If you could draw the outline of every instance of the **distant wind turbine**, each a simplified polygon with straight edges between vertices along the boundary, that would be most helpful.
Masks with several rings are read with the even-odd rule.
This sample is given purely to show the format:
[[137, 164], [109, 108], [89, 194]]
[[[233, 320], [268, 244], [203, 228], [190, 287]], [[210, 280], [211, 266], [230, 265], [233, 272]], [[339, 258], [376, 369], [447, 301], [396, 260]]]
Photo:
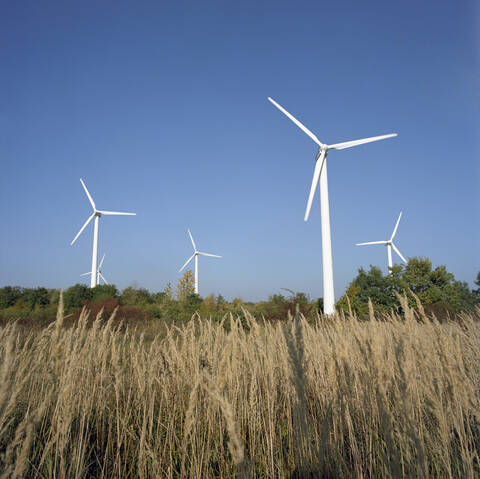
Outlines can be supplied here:
[[316, 157], [316, 162], [310, 191], [307, 204], [304, 220], [307, 221], [309, 216], [312, 203], [318, 182], [320, 186], [321, 215], [322, 245], [323, 281], [323, 287], [324, 313], [328, 315], [333, 314], [335, 301], [334, 296], [334, 288], [330, 224], [327, 170], [326, 158], [329, 150], [333, 149], [340, 150], [363, 144], [397, 136], [397, 133], [328, 145], [323, 143], [307, 128], [280, 105], [268, 96], [268, 100], [292, 121], [307, 135], [317, 144], [319, 148]]
[[97, 210], [93, 200], [82, 179], [79, 179], [82, 185], [93, 209], [93, 213], [87, 220], [82, 227], [73, 240], [69, 245], [73, 245], [77, 239], [92, 219], [95, 218], [94, 227], [93, 247], [92, 256], [92, 265], [90, 274], [91, 276], [90, 287], [92, 288], [97, 285], [97, 277], [98, 247], [98, 236], [99, 220], [102, 215], [136, 215], [136, 213], [131, 213]]
[[[108, 285], [109, 284], [106, 280], [102, 274], [101, 269], [103, 262], [105, 258], [105, 254], [104, 254], [97, 269], [96, 285], [99, 285], [100, 283], [100, 279], [102, 279], [104, 283], [104, 284]], [[91, 272], [89, 272], [81, 274], [81, 276], [91, 275]]]
[[196, 245], [194, 241], [191, 233], [189, 229], [187, 230], [189, 235], [194, 249], [194, 253], [186, 262], [180, 269], [179, 272], [181, 272], [189, 263], [194, 257], [195, 259], [195, 294], [198, 294], [198, 256], [201, 255], [213, 257], [221, 258], [222, 256], [201, 252], [197, 251]]
[[372, 245], [381, 244], [387, 246], [388, 264], [389, 274], [392, 274], [391, 270], [393, 266], [392, 259], [392, 247], [395, 251], [404, 262], [404, 264], [408, 262], [400, 252], [393, 242], [393, 240], [396, 234], [400, 220], [402, 216], [402, 211], [400, 214], [395, 225], [393, 232], [390, 239], [386, 241], [378, 241], [362, 243], [357, 243], [358, 246], [363, 245]]

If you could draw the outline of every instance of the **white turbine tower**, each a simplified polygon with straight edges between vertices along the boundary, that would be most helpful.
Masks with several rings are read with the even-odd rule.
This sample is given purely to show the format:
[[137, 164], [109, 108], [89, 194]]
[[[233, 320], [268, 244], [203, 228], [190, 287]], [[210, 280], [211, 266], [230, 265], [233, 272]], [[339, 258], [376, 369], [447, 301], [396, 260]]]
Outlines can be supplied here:
[[94, 232], [93, 243], [91, 275], [90, 287], [95, 287], [97, 283], [97, 276], [98, 246], [98, 236], [99, 220], [102, 215], [136, 215], [136, 213], [131, 213], [107, 211], [101, 210], [96, 209], [95, 204], [82, 179], [79, 179], [82, 185], [93, 209], [93, 213], [87, 220], [82, 227], [73, 240], [70, 244], [73, 245], [77, 239], [92, 219], [95, 218], [94, 227]]
[[[109, 284], [106, 280], [102, 274], [101, 269], [103, 262], [105, 258], [105, 254], [104, 254], [97, 269], [96, 281], [96, 285], [99, 285], [100, 283], [100, 279], [102, 279], [104, 283], [104, 284], [108, 285]], [[91, 275], [91, 272], [89, 272], [81, 274], [81, 276]]]
[[181, 272], [189, 263], [194, 257], [195, 259], [195, 293], [198, 294], [198, 256], [201, 255], [213, 257], [221, 258], [222, 256], [206, 253], [198, 251], [197, 249], [191, 233], [189, 229], [188, 228], [188, 233], [190, 237], [194, 249], [194, 253], [186, 262], [180, 269], [179, 272]]
[[271, 98], [267, 99], [292, 121], [317, 144], [319, 148], [316, 156], [316, 162], [305, 214], [304, 220], [307, 221], [309, 216], [312, 203], [318, 182], [320, 186], [321, 218], [322, 242], [323, 285], [324, 313], [328, 315], [333, 314], [335, 303], [331, 242], [329, 204], [327, 171], [326, 158], [329, 150], [334, 149], [339, 150], [363, 144], [397, 136], [397, 133], [328, 145], [323, 143], [309, 130], [305, 126]]
[[393, 242], [393, 240], [396, 234], [400, 220], [402, 216], [402, 211], [400, 214], [395, 225], [393, 232], [390, 239], [386, 241], [378, 241], [362, 243], [357, 243], [358, 246], [363, 245], [372, 245], [381, 244], [387, 246], [388, 265], [389, 273], [391, 275], [391, 269], [393, 265], [392, 260], [392, 247], [395, 251], [404, 262], [407, 263], [407, 261], [400, 252]]

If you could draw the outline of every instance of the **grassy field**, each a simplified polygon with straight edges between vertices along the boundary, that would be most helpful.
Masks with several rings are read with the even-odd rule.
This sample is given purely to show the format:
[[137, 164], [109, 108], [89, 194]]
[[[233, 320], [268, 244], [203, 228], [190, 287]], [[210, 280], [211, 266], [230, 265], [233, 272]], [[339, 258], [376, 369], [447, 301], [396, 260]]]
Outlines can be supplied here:
[[480, 477], [480, 312], [470, 315], [464, 314], [441, 324], [409, 309], [404, 303], [405, 314], [359, 321], [352, 315], [308, 322], [302, 318], [265, 324], [246, 314], [241, 318], [227, 317], [221, 324], [196, 317], [180, 327], [173, 326], [148, 341], [138, 332], [121, 330], [114, 318], [89, 321], [84, 311], [75, 327], [65, 326], [61, 309], [56, 322], [43, 330], [30, 333], [13, 323], [0, 329], [0, 476], [49, 478], [80, 477], [126, 478], [293, 477]]

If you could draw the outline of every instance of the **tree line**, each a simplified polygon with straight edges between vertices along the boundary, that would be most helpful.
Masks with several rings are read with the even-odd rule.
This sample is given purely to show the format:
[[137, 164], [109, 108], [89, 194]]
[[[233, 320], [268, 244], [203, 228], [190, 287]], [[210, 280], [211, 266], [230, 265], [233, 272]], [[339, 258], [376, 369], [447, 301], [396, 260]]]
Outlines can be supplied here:
[[456, 280], [453, 274], [447, 271], [444, 265], [433, 268], [432, 262], [428, 258], [414, 257], [409, 259], [407, 265], [394, 265], [389, 274], [384, 275], [378, 267], [373, 266], [367, 271], [363, 268], [359, 269], [358, 274], [348, 286], [344, 295], [337, 303], [337, 307], [345, 311], [351, 310], [360, 315], [369, 313], [369, 299], [375, 311], [384, 312], [400, 308], [399, 295], [407, 295], [410, 307], [417, 307], [417, 299], [426, 311], [441, 317], [452, 313], [473, 310], [480, 302], [480, 272], [478, 272], [475, 282], [476, 288], [470, 290], [468, 283]]
[[[85, 306], [95, 313], [104, 307], [106, 314], [117, 309], [121, 318], [148, 319], [161, 319], [169, 321], [189, 319], [194, 313], [219, 320], [227, 314], [242, 315], [242, 308], [257, 317], [269, 320], [283, 319], [299, 311], [308, 318], [313, 318], [322, 310], [323, 304], [322, 298], [312, 299], [305, 293], [285, 289], [287, 294], [272, 294], [267, 300], [254, 303], [237, 298], [229, 302], [221, 295], [210, 295], [204, 298], [194, 293], [194, 280], [192, 272], [188, 269], [174, 288], [169, 282], [161, 292], [151, 292], [144, 288], [133, 285], [121, 291], [114, 285], [101, 285], [91, 288], [83, 284], [77, 284], [63, 291], [65, 313], [73, 315]], [[355, 312], [358, 316], [367, 315], [370, 307], [379, 312], [386, 312], [401, 308], [398, 295], [407, 295], [412, 307], [416, 307], [418, 299], [426, 311], [440, 316], [465, 310], [473, 310], [480, 302], [480, 271], [475, 281], [476, 288], [471, 290], [466, 282], [457, 281], [444, 265], [433, 268], [429, 258], [411, 258], [407, 265], [395, 265], [389, 274], [384, 275], [380, 269], [374, 266], [367, 270], [360, 268], [357, 275], [348, 286], [345, 293], [336, 304], [337, 309]], [[61, 292], [57, 289], [39, 288], [24, 288], [17, 286], [6, 286], [0, 289], [0, 319], [37, 319], [46, 321], [54, 319]]]

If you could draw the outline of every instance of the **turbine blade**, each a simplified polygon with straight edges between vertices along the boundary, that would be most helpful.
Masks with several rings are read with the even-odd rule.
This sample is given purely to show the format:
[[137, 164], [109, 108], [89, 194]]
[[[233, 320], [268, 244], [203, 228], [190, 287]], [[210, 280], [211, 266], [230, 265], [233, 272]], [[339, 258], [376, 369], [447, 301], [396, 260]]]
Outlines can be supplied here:
[[312, 204], [316, 189], [318, 183], [325, 159], [326, 152], [323, 149], [316, 162], [310, 191], [307, 203], [306, 212], [305, 211], [304, 221], [308, 220]]
[[99, 271], [99, 275], [105, 284], [107, 285], [109, 284], [101, 273]]
[[390, 239], [390, 241], [392, 241], [396, 233], [400, 220], [402, 216], [402, 212], [401, 211], [397, 221], [393, 231], [392, 235]]
[[93, 209], [95, 210], [95, 204], [85, 184], [81, 178], [80, 181], [84, 189], [89, 200], [91, 204]]
[[80, 274], [80, 276], [84, 276], [92, 274], [90, 273], [92, 272], [88, 272], [86, 273]]
[[198, 252], [198, 254], [212, 257], [222, 258], [222, 256], [206, 253], [202, 252]]
[[292, 121], [305, 133], [318, 145], [321, 147], [324, 146], [316, 136], [299, 121], [294, 117], [280, 105], [270, 97], [267, 99], [283, 113]]
[[358, 243], [355, 245], [367, 245], [382, 244], [386, 244], [389, 242], [385, 241], [373, 241], [375, 242], [370, 242]]
[[83, 231], [85, 228], [95, 215], [95, 213], [92, 213], [92, 214], [87, 220], [82, 227], [73, 240], [70, 244], [71, 245], [73, 245], [77, 239]]
[[191, 233], [189, 229], [187, 230], [191, 240], [192, 244], [194, 248], [194, 251], [197, 251], [196, 246]]
[[406, 264], [407, 264], [407, 260], [404, 257], [400, 252], [396, 246], [392, 243], [392, 246], [393, 248], [399, 256], [404, 262]]
[[181, 272], [188, 264], [194, 257], [195, 256], [195, 252], [186, 262], [180, 269], [179, 272]]
[[136, 215], [136, 213], [119, 212], [107, 211], [96, 210], [100, 213], [104, 215]]
[[339, 150], [371, 142], [373, 142], [397, 136], [395, 132], [394, 134], [383, 135], [374, 137], [351, 141], [329, 145], [328, 146], [329, 149], [334, 149]]

